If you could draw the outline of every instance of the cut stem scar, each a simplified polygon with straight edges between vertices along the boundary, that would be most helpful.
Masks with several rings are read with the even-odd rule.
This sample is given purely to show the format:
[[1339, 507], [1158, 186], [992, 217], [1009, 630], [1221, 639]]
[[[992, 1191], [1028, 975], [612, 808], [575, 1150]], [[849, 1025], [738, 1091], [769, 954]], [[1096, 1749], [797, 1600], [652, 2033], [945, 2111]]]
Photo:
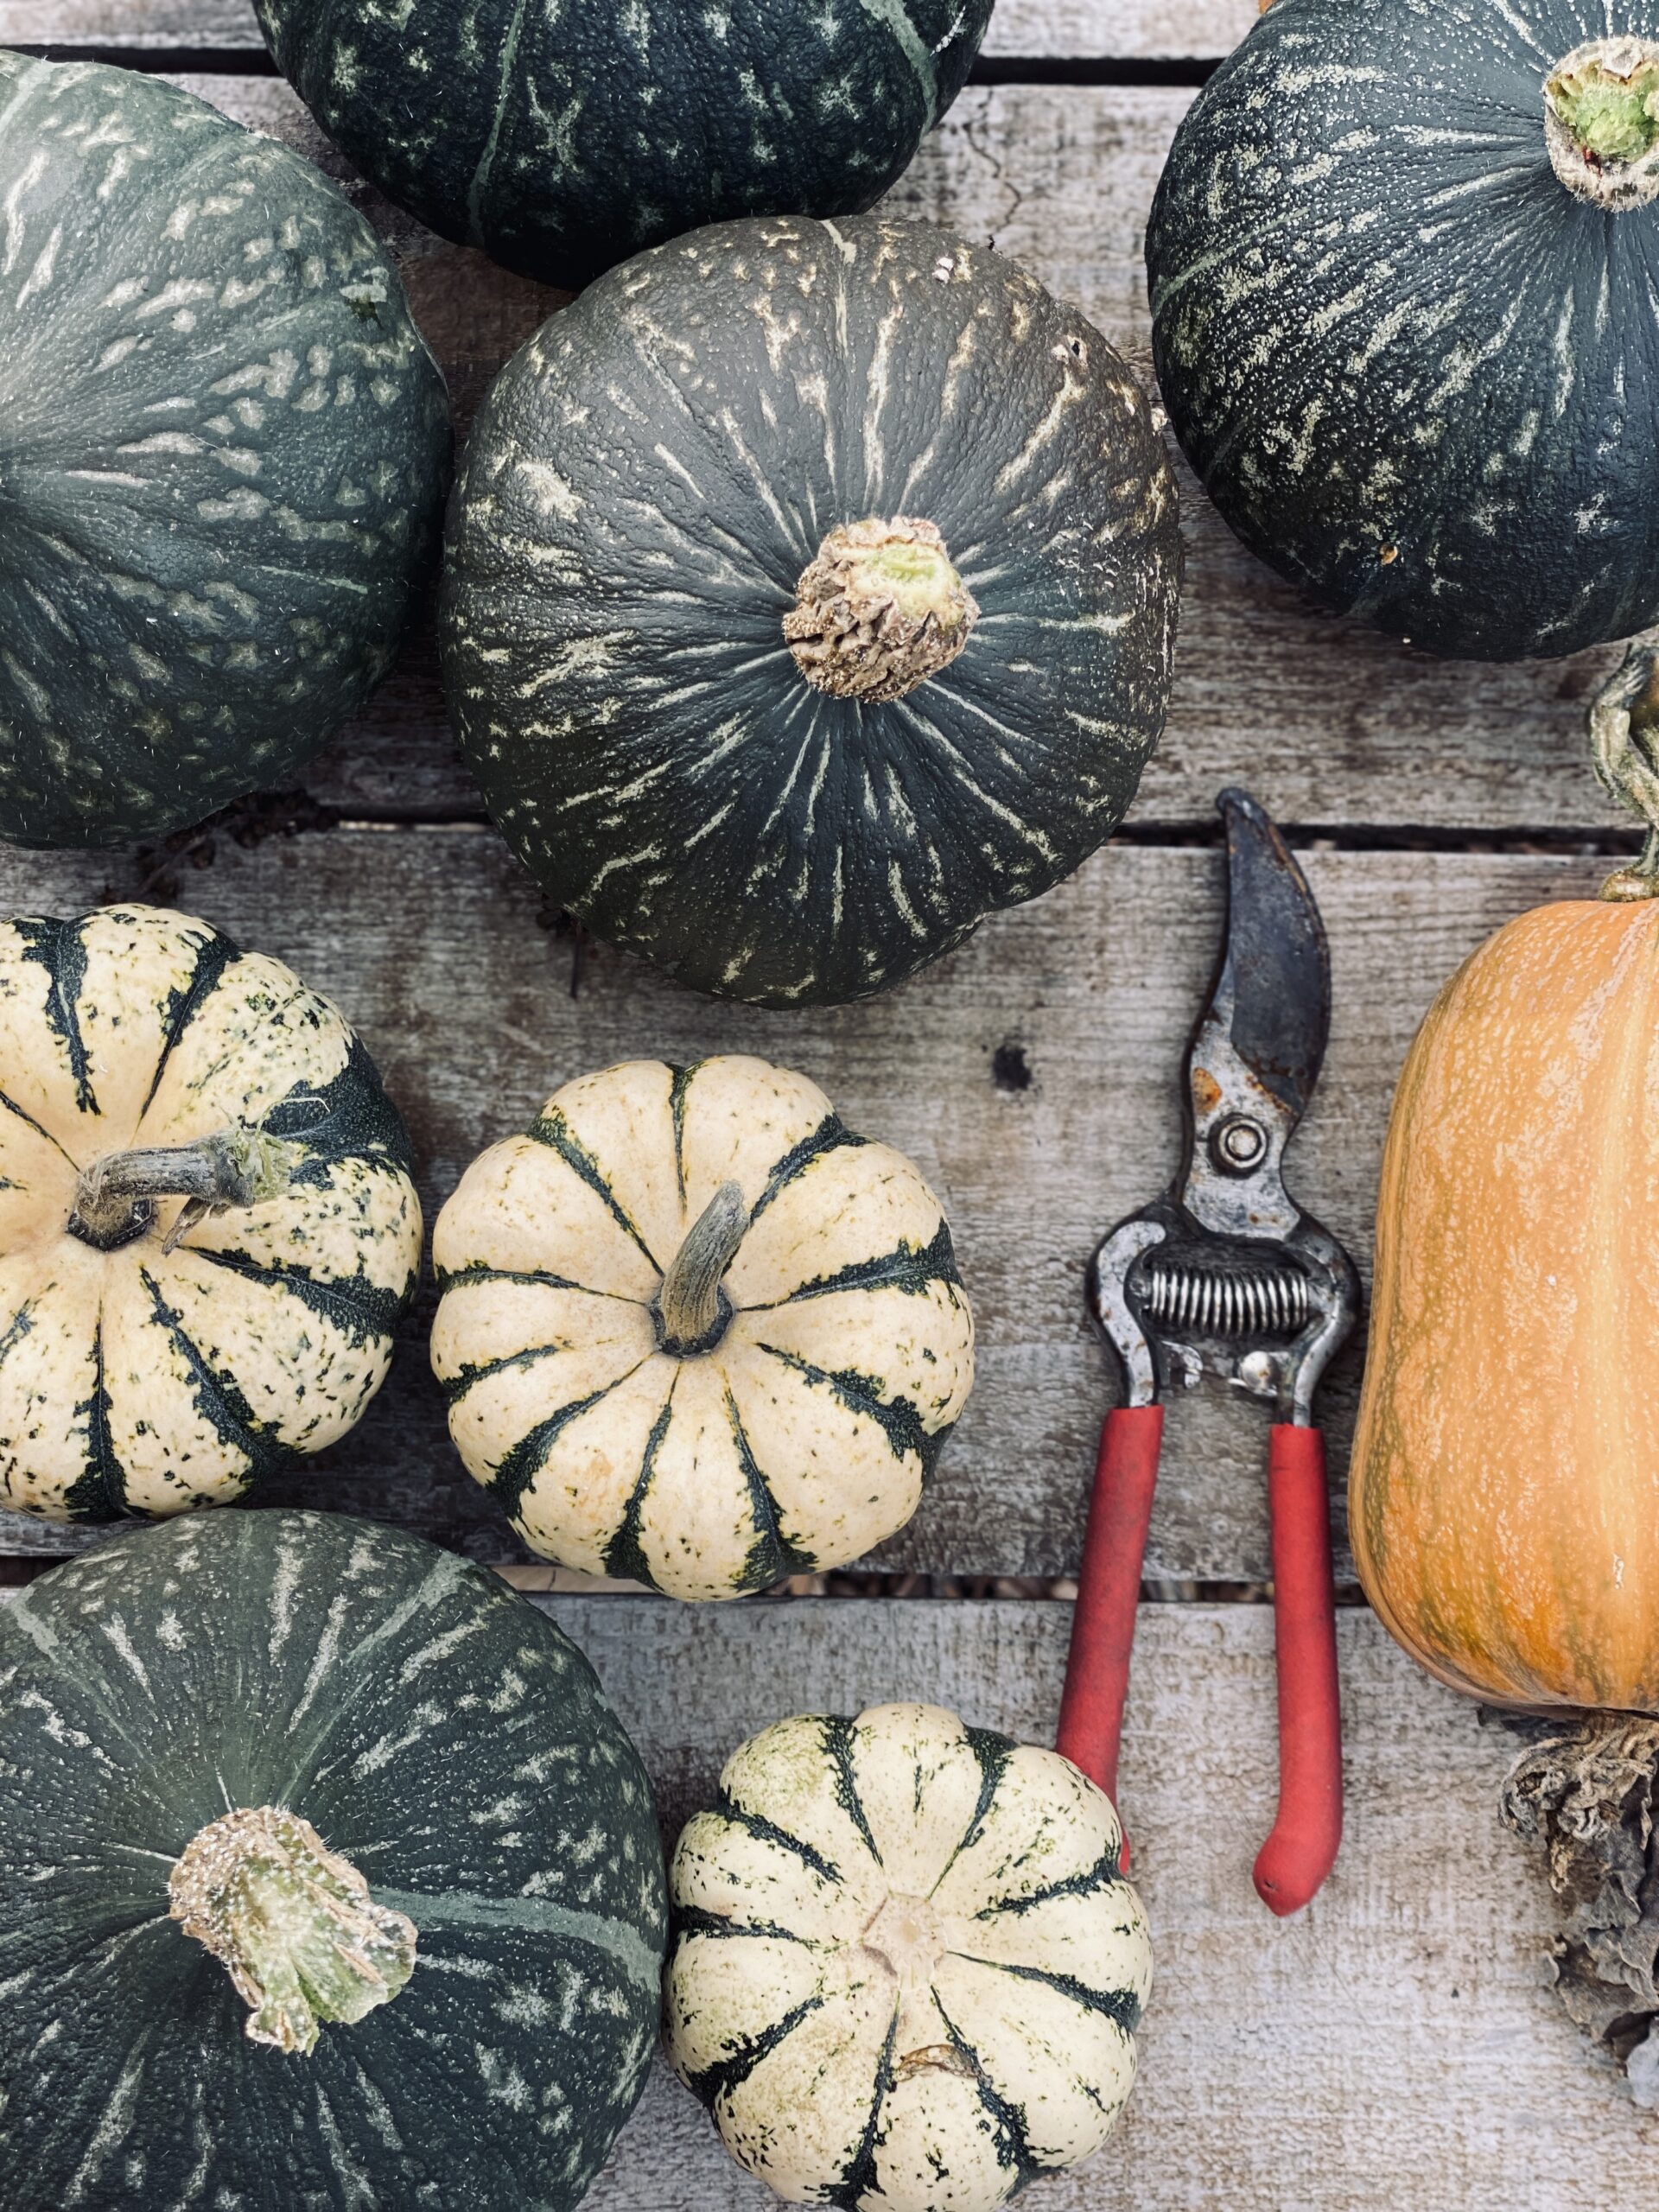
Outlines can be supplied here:
[[1647, 832], [1642, 854], [1634, 864], [1614, 872], [1604, 884], [1599, 896], [1607, 900], [1628, 901], [1659, 896], [1659, 627], [1632, 639], [1623, 663], [1593, 702], [1588, 716], [1593, 766], [1603, 787], [1641, 820]]
[[938, 527], [928, 520], [871, 518], [832, 528], [797, 584], [797, 604], [784, 619], [784, 633], [798, 665], [810, 684], [834, 696], [873, 704], [900, 698], [950, 664], [965, 646], [980, 612], [952, 564]]
[[719, 1287], [749, 1225], [749, 1214], [737, 1181], [723, 1182], [686, 1235], [663, 1280], [655, 1305], [663, 1351], [683, 1357], [712, 1349], [724, 1333], [731, 1311]]
[[1659, 42], [1629, 35], [1592, 40], [1570, 53], [1544, 82], [1545, 141], [1556, 176], [1573, 194], [1604, 210], [1614, 212], [1648, 204], [1659, 196]]
[[154, 1224], [157, 1200], [173, 1195], [188, 1198], [162, 1248], [169, 1251], [189, 1229], [211, 1212], [254, 1206], [287, 1191], [303, 1147], [257, 1129], [231, 1128], [180, 1147], [139, 1148], [107, 1154], [80, 1172], [67, 1227], [69, 1232], [99, 1250], [112, 1251], [147, 1233]]
[[245, 2031], [250, 2039], [289, 2052], [310, 2053], [324, 2022], [353, 2023], [398, 1993], [414, 1969], [418, 1930], [405, 1915], [373, 1902], [364, 1878], [346, 1859], [328, 1851], [310, 1823], [282, 1808], [235, 1810], [200, 1830], [177, 1859], [169, 1879], [169, 1915], [226, 1965], [237, 1993], [251, 2008]]

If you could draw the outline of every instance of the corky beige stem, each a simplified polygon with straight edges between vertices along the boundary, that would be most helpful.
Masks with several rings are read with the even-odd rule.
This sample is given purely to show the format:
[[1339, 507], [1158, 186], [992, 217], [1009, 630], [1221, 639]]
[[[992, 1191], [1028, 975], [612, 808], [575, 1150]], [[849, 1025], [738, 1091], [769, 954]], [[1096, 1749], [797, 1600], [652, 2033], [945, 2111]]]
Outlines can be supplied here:
[[1570, 53], [1544, 82], [1544, 120], [1547, 148], [1557, 177], [1576, 196], [1603, 210], [1617, 212], [1649, 204], [1659, 196], [1659, 42], [1628, 35], [1591, 40]]
[[965, 646], [980, 611], [951, 563], [938, 529], [926, 519], [871, 518], [832, 528], [798, 581], [797, 606], [785, 616], [782, 628], [798, 665], [810, 683], [833, 695], [871, 704], [900, 698], [950, 664]]
[[712, 1349], [723, 1332], [730, 1314], [720, 1294], [720, 1285], [749, 1225], [749, 1216], [740, 1185], [734, 1180], [723, 1183], [690, 1230], [664, 1277], [656, 1303], [664, 1350], [681, 1355]]
[[289, 2052], [310, 2053], [324, 2022], [353, 2023], [397, 1994], [414, 1967], [418, 1931], [405, 1915], [375, 1903], [361, 1874], [347, 1860], [328, 1851], [309, 1822], [282, 1808], [268, 1807], [233, 1811], [200, 1830], [175, 1864], [169, 1881], [170, 1916], [226, 1966], [238, 1994], [251, 2007], [245, 2031], [251, 2039]]

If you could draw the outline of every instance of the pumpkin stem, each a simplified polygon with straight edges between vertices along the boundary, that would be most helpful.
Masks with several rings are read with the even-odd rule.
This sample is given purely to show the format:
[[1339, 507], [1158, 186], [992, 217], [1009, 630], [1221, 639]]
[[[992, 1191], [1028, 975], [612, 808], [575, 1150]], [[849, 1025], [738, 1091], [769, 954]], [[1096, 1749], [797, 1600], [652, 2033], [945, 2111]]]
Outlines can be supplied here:
[[234, 1810], [200, 1830], [177, 1860], [169, 1879], [170, 1916], [226, 1966], [237, 1993], [251, 2008], [245, 2031], [251, 2040], [307, 2055], [315, 2048], [322, 2021], [353, 2023], [398, 1993], [414, 1967], [418, 1930], [404, 1914], [374, 1903], [363, 1876], [346, 1859], [328, 1851], [308, 1821], [281, 1808]]
[[1659, 896], [1659, 627], [1632, 639], [1621, 665], [1592, 703], [1589, 720], [1593, 766], [1603, 787], [1643, 821], [1647, 834], [1642, 855], [1634, 864], [1614, 872], [1602, 887], [1602, 899], [1625, 901]]
[[899, 699], [950, 664], [964, 648], [980, 611], [952, 564], [937, 526], [926, 520], [870, 518], [832, 528], [798, 581], [797, 605], [785, 618], [783, 630], [797, 664], [809, 682], [823, 691], [868, 704]]
[[1548, 77], [1544, 86], [1546, 143], [1557, 178], [1574, 194], [1605, 210], [1617, 211], [1647, 204], [1659, 196], [1659, 42], [1630, 36], [1595, 39], [1573, 50]]
[[663, 1279], [655, 1306], [663, 1351], [680, 1357], [711, 1350], [725, 1332], [732, 1312], [719, 1287], [748, 1227], [750, 1217], [737, 1181], [724, 1182], [688, 1232]]
[[231, 1128], [181, 1147], [134, 1149], [105, 1155], [80, 1172], [67, 1229], [98, 1250], [112, 1251], [147, 1233], [154, 1223], [157, 1199], [181, 1194], [187, 1198], [162, 1247], [170, 1251], [186, 1232], [210, 1212], [248, 1207], [280, 1195], [288, 1188], [302, 1148], [257, 1128]]

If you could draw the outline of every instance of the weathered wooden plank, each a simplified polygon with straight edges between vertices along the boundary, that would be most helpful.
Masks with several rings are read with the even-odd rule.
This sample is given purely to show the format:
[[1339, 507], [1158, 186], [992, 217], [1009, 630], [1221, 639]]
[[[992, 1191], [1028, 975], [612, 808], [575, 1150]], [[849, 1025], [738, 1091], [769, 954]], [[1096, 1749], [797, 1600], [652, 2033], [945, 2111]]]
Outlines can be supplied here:
[[[1338, 1627], [1346, 1738], [1347, 1834], [1334, 1877], [1305, 1915], [1274, 1923], [1252, 1893], [1249, 1867], [1273, 1815], [1275, 1764], [1271, 1619], [1262, 1607], [1145, 1606], [1141, 1616], [1122, 1773], [1123, 1803], [1154, 1932], [1157, 1981], [1141, 2047], [1141, 2075], [1120, 2133], [1093, 2163], [1033, 2194], [1040, 2212], [1156, 2207], [1156, 2212], [1465, 2212], [1501, 2201], [1510, 2212], [1575, 2212], [1650, 2198], [1659, 2121], [1636, 2110], [1611, 2067], [1591, 2055], [1543, 1981], [1553, 1906], [1539, 1869], [1499, 1827], [1494, 1802], [1515, 1741], [1417, 1673], [1365, 1611], [1344, 1614]], [[554, 1613], [588, 1650], [656, 1779], [671, 1828], [709, 1795], [722, 1758], [753, 1729], [795, 1710], [844, 1711], [891, 1698], [935, 1700], [1025, 1740], [1051, 1740], [1071, 1609], [1022, 1604], [800, 1604], [695, 1614], [651, 1600], [555, 1600]], [[702, 2109], [660, 2068], [590, 2203], [596, 2212], [760, 2212], [773, 2200], [728, 2164]]]
[[[1215, 59], [1226, 53], [1247, 31], [1256, 13], [1255, 0], [999, 0], [983, 51], [995, 58]], [[168, 48], [257, 48], [262, 41], [250, 0], [0, 0], [0, 44], [52, 44], [56, 51], [91, 46], [160, 52]]]
[[[698, 998], [604, 947], [588, 953], [580, 999], [569, 996], [571, 944], [538, 926], [537, 895], [489, 830], [335, 830], [240, 849], [221, 839], [211, 866], [149, 888], [294, 963], [357, 1021], [414, 1130], [429, 1208], [480, 1147], [525, 1119], [558, 1081], [626, 1057], [747, 1050], [802, 1068], [823, 1084], [852, 1126], [893, 1141], [915, 1157], [950, 1207], [981, 1327], [981, 1383], [921, 1512], [880, 1557], [893, 1569], [1055, 1574], [1075, 1567], [1085, 1483], [1111, 1374], [1082, 1315], [1083, 1268], [1096, 1238], [1165, 1184], [1178, 1159], [1177, 1067], [1214, 961], [1222, 869], [1217, 852], [1113, 847], [1043, 901], [988, 923], [968, 945], [901, 989], [863, 1006], [810, 1014], [768, 1013]], [[1293, 1155], [1294, 1188], [1363, 1259], [1389, 1097], [1409, 1034], [1440, 982], [1485, 932], [1527, 905], [1593, 888], [1596, 864], [1535, 857], [1313, 853], [1307, 866], [1330, 926], [1336, 982], [1332, 1039], [1321, 1093]], [[454, 1460], [423, 1359], [424, 1313], [409, 1333], [391, 1382], [357, 1433], [279, 1494], [401, 1519], [484, 1558], [517, 1556], [504, 1522]], [[1198, 1398], [1173, 1410], [1147, 1573], [1157, 1577], [1256, 1580], [1266, 1574], [1265, 1416], [1251, 1405]], [[32, 856], [0, 850], [0, 910], [67, 911], [140, 881], [122, 855]], [[1353, 1414], [1357, 1349], [1335, 1369], [1323, 1401], [1339, 1470]], [[14, 1522], [0, 1542], [54, 1548], [65, 1532]], [[1252, 776], [1265, 804], [1281, 803], [1271, 779]]]
[[[1586, 765], [1583, 704], [1612, 654], [1497, 669], [1442, 662], [1313, 612], [1238, 545], [1183, 470], [1189, 563], [1173, 706], [1166, 739], [1143, 783], [1140, 818], [1172, 823], [1199, 819], [1241, 760], [1260, 764], [1288, 819], [1304, 823], [1446, 825], [1512, 829], [1592, 825], [1615, 818]], [[1084, 309], [1149, 374], [1141, 246], [1146, 214], [1170, 138], [1191, 93], [1172, 89], [1009, 86], [969, 91], [891, 198], [895, 208], [998, 243]], [[343, 734], [307, 778], [316, 796], [346, 811], [432, 820], [478, 810], [479, 797], [448, 735], [429, 636], [420, 636], [360, 725]], [[351, 188], [397, 247], [417, 311], [448, 371], [461, 420], [468, 419], [499, 364], [563, 296], [503, 274], [474, 252], [441, 244], [357, 184]], [[284, 85], [269, 79], [200, 76], [183, 80], [242, 120], [296, 143], [343, 179], [347, 174]]]

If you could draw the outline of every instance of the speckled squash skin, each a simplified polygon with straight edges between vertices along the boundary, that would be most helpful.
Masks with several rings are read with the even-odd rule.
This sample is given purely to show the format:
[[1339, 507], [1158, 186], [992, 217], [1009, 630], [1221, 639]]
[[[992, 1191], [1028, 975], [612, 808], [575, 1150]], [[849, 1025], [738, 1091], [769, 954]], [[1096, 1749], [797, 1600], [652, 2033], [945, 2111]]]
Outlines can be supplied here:
[[1369, 1599], [1394, 1636], [1438, 1679], [1501, 1706], [1659, 1711], [1659, 899], [1566, 902], [1522, 914], [1484, 944], [1442, 990], [1413, 1046], [1397, 1087], [1379, 1191], [1369, 1357], [1349, 1482], [1351, 1544]]
[[[336, 1009], [272, 957], [244, 951], [201, 921], [130, 905], [102, 908], [79, 918], [18, 918], [0, 925], [0, 1505], [48, 1518], [102, 1521], [237, 1501], [267, 1471], [334, 1441], [355, 1423], [388, 1371], [394, 1328], [416, 1289], [423, 1230], [405, 1130], [362, 1046]], [[174, 1147], [228, 1128], [262, 1130], [286, 1147], [286, 1188], [257, 1204], [208, 1214], [165, 1249], [185, 1200], [160, 1200], [149, 1229], [114, 1250], [98, 1249], [70, 1230], [80, 1169], [135, 1147]]]
[[56, 65], [0, 52], [0, 198], [7, 212], [0, 257], [0, 836], [38, 846], [114, 845], [194, 822], [240, 794], [290, 776], [359, 708], [391, 663], [436, 538], [450, 444], [444, 382], [410, 318], [398, 278], [367, 224], [310, 164], [159, 79], [100, 65]]
[[[683, 1599], [727, 1599], [857, 1557], [907, 1522], [973, 1385], [973, 1322], [940, 1204], [908, 1159], [849, 1130], [807, 1078], [745, 1056], [722, 1056], [680, 1070], [659, 1062], [629, 1062], [563, 1086], [525, 1133], [489, 1147], [468, 1169], [434, 1227], [434, 1260], [442, 1293], [431, 1339], [433, 1364], [450, 1401], [450, 1433], [471, 1473], [490, 1487], [531, 1548], [579, 1570], [639, 1580]], [[683, 1351], [665, 1339], [664, 1279], [705, 1207], [727, 1182], [738, 1185], [745, 1216], [722, 1274], [711, 1339]]]
[[[6, 2198], [19, 2211], [133, 2212], [137, 2207], [295, 2212], [301, 2207], [476, 2208], [476, 2212], [566, 2212], [583, 2196], [639, 2094], [656, 2037], [665, 1917], [661, 1848], [646, 1776], [586, 1661], [551, 1622], [495, 1577], [403, 1532], [321, 1514], [274, 1511], [200, 1516], [135, 1535], [48, 1573], [0, 1611], [0, 1728], [8, 1761], [0, 1803], [0, 2077], [6, 2082]], [[296, 1812], [417, 1931], [413, 1976], [389, 2000], [353, 2024], [327, 2023], [307, 2056], [260, 2045], [225, 1966], [168, 1916], [169, 1870], [196, 1833], [235, 1806]]]
[[1109, 1799], [1058, 1754], [971, 1728], [938, 1707], [889, 1704], [849, 1719], [808, 1716], [779, 1722], [738, 1749], [723, 1770], [719, 1802], [683, 1830], [670, 1871], [675, 1932], [666, 1984], [665, 2025], [670, 2063], [710, 2108], [729, 2152], [786, 2201], [862, 2212], [993, 2212], [1035, 2178], [1090, 2157], [1111, 2131], [1133, 2087], [1135, 2033], [1152, 1985], [1151, 1945], [1139, 1898], [1120, 1871], [1121, 1828]]
[[[791, 219], [728, 224], [655, 251], [613, 272], [546, 325], [502, 372], [475, 425], [452, 503], [441, 620], [447, 690], [460, 738], [499, 824], [553, 897], [596, 931], [699, 988], [773, 1006], [842, 1002], [891, 986], [962, 939], [985, 914], [1039, 894], [1075, 868], [1117, 826], [1164, 724], [1181, 564], [1174, 481], [1134, 377], [1098, 334], [1012, 264], [931, 226], [868, 217], [822, 224]], [[782, 635], [801, 577], [831, 530], [874, 515], [933, 524], [979, 611], [958, 657], [906, 696], [870, 704], [809, 683]]]
[[1154, 204], [1147, 242], [1155, 365], [1173, 427], [1224, 518], [1249, 548], [1329, 609], [1355, 613], [1434, 653], [1497, 661], [1566, 653], [1639, 630], [1659, 614], [1659, 202], [1607, 212], [1575, 195], [1556, 175], [1544, 136], [1545, 79], [1572, 51], [1611, 34], [1659, 39], [1657, 0], [1276, 0], [1195, 100], [1177, 136]]
[[326, 131], [367, 177], [441, 235], [482, 248], [502, 264], [550, 283], [575, 289], [634, 252], [698, 226], [754, 213], [848, 213], [871, 207], [908, 166], [920, 140], [961, 92], [988, 22], [992, 0], [765, 0], [765, 5], [690, 5], [680, 0], [556, 0], [552, 5], [500, 0], [254, 0], [272, 54]]

